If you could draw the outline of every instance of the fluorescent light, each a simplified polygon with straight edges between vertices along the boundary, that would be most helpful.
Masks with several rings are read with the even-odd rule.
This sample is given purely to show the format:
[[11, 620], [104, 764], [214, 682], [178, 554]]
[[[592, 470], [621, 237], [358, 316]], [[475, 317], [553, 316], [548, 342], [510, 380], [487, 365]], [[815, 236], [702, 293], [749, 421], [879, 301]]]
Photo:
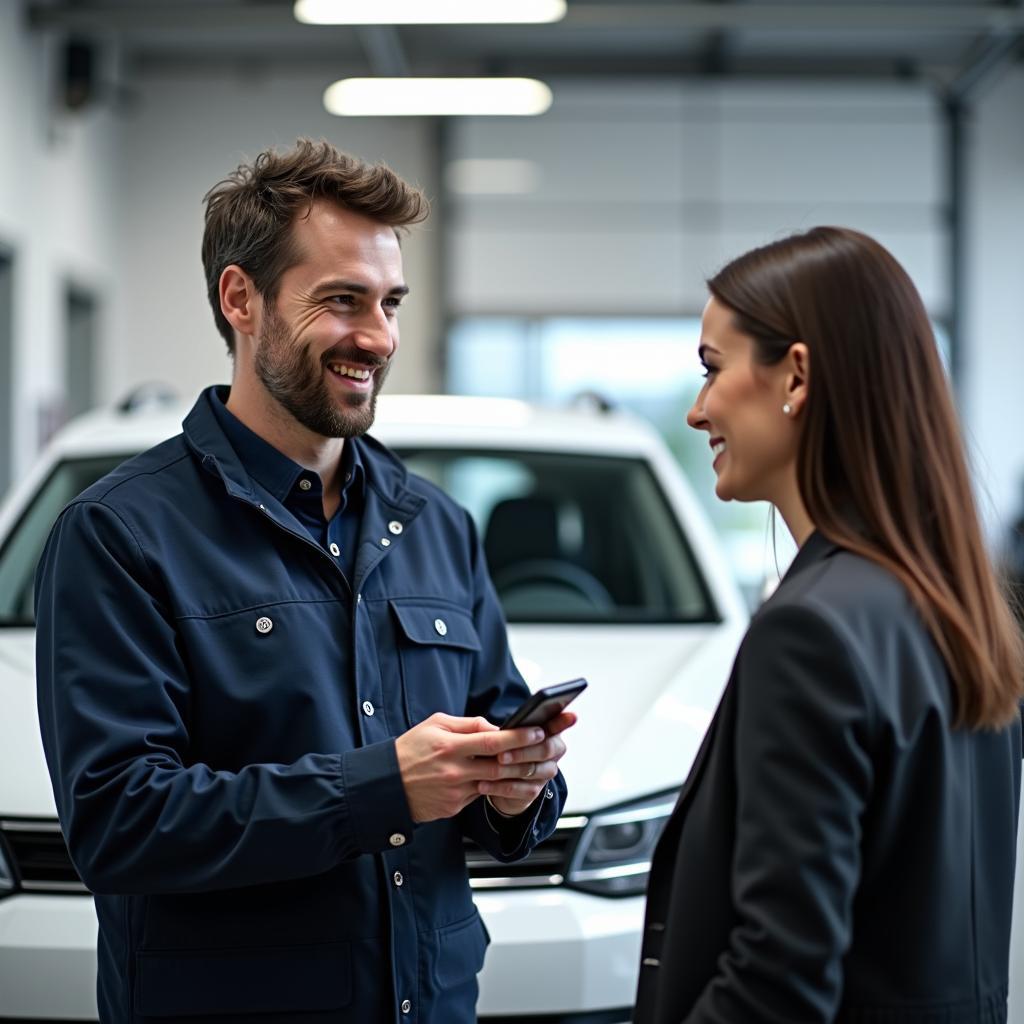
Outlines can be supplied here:
[[540, 168], [535, 162], [521, 159], [484, 159], [468, 158], [451, 161], [445, 168], [445, 181], [450, 191], [459, 194], [469, 195], [526, 194], [536, 191], [541, 180]]
[[309, 24], [443, 24], [549, 23], [562, 19], [566, 13], [566, 0], [296, 0], [293, 11], [296, 20]]
[[327, 88], [324, 94], [324, 104], [329, 113], [345, 116], [451, 116], [466, 115], [489, 116], [525, 116], [542, 114], [551, 106], [552, 94], [548, 86], [536, 80], [521, 78], [400, 78], [353, 78], [340, 80]]

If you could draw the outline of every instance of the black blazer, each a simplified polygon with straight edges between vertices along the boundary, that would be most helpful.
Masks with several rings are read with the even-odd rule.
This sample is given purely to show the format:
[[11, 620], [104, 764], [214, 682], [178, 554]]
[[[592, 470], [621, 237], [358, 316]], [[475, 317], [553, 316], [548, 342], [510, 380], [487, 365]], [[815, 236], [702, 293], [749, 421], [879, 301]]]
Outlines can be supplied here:
[[1000, 731], [973, 732], [951, 728], [951, 691], [946, 669], [902, 586], [886, 571], [814, 534], [801, 549], [779, 588], [752, 620], [719, 708], [652, 863], [635, 1022], [639, 1024], [898, 1024], [996, 1024], [1007, 1019], [1008, 956], [1021, 765], [1021, 723]]

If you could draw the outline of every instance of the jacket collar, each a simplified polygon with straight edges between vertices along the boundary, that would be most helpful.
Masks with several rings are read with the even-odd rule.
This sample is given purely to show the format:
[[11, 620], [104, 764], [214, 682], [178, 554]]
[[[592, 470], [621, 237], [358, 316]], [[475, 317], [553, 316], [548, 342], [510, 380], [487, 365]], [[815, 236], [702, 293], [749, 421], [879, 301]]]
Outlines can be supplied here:
[[[183, 422], [183, 434], [186, 442], [206, 468], [220, 476], [230, 494], [252, 503], [258, 503], [254, 482], [245, 469], [220, 424], [211, 403], [226, 400], [230, 389], [224, 385], [215, 385], [204, 390]], [[354, 445], [365, 472], [367, 485], [391, 507], [413, 513], [422, 507], [424, 499], [408, 489], [408, 472], [402, 462], [382, 444], [368, 435], [346, 442]]]
[[814, 530], [800, 548], [780, 582], [780, 586], [806, 570], [830, 557], [842, 549], [818, 530]]

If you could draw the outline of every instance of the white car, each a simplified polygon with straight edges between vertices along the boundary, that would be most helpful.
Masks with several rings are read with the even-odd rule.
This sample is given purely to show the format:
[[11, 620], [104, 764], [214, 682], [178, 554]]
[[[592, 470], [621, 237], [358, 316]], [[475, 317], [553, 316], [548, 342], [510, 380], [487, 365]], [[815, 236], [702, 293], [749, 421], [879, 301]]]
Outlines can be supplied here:
[[[585, 675], [591, 686], [575, 705], [580, 716], [562, 766], [569, 786], [568, 806], [555, 834], [519, 864], [499, 865], [478, 849], [466, 846], [470, 880], [492, 938], [481, 980], [480, 1021], [610, 1024], [628, 1021], [636, 983], [646, 878], [652, 848], [718, 703], [748, 616], [717, 542], [672, 457], [650, 427], [623, 413], [598, 409], [545, 410], [512, 401], [446, 397], [388, 396], [380, 400], [374, 434], [403, 456], [410, 468], [441, 485], [474, 514], [506, 613], [515, 660], [532, 688]], [[125, 458], [178, 432], [186, 409], [150, 405], [89, 413], [60, 433], [0, 513], [0, 1019], [95, 1020], [96, 921], [92, 900], [74, 873], [61, 837], [39, 736], [35, 701], [32, 593], [34, 569], [51, 524], [67, 501]]]

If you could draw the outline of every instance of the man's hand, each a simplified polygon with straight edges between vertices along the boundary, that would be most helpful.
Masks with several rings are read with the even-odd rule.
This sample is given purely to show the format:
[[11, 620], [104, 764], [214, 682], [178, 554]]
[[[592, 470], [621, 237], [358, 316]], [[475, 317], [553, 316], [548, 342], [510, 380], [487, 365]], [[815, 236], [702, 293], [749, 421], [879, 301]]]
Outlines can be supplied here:
[[[500, 729], [483, 718], [458, 718], [438, 712], [394, 740], [398, 765], [413, 821], [420, 822], [453, 817], [483, 793], [491, 793], [495, 806], [505, 814], [518, 814], [531, 804], [558, 770], [556, 763], [565, 751], [565, 744], [552, 733], [536, 726], [526, 726], [520, 729]], [[577, 718], [566, 711], [547, 726], [549, 730], [566, 717], [571, 718], [556, 731], [567, 729]], [[530, 781], [511, 782], [502, 780], [525, 778]], [[501, 764], [500, 757], [508, 757], [509, 761]], [[536, 756], [522, 757], [530, 751]]]
[[566, 745], [559, 735], [577, 722], [575, 713], [565, 711], [544, 725], [544, 737], [540, 742], [501, 753], [497, 759], [503, 771], [499, 781], [485, 781], [480, 783], [479, 792], [487, 795], [494, 807], [503, 814], [514, 816], [525, 812], [558, 771], [558, 762], [566, 752]]

